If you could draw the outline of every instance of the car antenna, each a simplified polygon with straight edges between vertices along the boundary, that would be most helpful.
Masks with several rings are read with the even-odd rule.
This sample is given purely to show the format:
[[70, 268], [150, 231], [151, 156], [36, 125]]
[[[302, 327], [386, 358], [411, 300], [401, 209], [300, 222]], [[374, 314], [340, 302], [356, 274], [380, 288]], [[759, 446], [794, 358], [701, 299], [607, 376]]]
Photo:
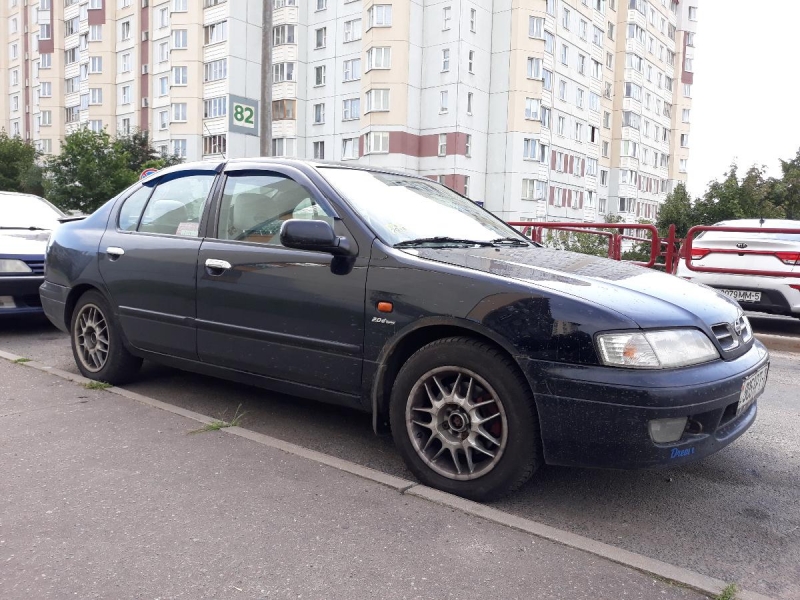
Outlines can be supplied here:
[[[206, 123], [204, 121], [203, 125], [205, 129], [209, 136], [211, 136], [212, 135]], [[224, 160], [228, 160], [227, 159], [225, 152], [224, 151], [220, 153], [222, 154]]]
[[764, 220], [763, 215], [760, 219], [760, 224], [763, 228], [763, 226], [765, 222], [765, 218]]

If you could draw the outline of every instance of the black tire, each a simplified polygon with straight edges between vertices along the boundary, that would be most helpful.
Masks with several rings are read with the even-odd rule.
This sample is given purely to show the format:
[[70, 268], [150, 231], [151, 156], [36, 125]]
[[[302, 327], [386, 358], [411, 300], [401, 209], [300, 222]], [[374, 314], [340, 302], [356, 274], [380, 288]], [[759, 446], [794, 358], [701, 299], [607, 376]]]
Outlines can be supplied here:
[[[124, 345], [120, 328], [109, 304], [101, 293], [91, 290], [83, 294], [77, 302], [70, 319], [70, 335], [73, 354], [76, 364], [83, 375], [87, 378], [108, 383], [114, 385], [125, 383], [133, 379], [138, 372], [143, 362], [141, 358], [134, 356], [128, 352]], [[97, 328], [104, 335], [105, 357], [101, 364], [94, 364], [91, 368], [87, 363], [91, 362], [86, 353], [82, 351], [81, 340], [83, 328], [79, 325], [79, 316], [91, 314], [92, 309], [96, 309], [105, 324], [105, 329]]]
[[[403, 365], [393, 386], [390, 403], [390, 421], [394, 440], [407, 466], [421, 482], [432, 487], [476, 501], [487, 501], [497, 499], [517, 489], [529, 479], [542, 463], [539, 422], [533, 395], [527, 382], [513, 361], [494, 347], [481, 341], [465, 337], [453, 337], [432, 342], [419, 350]], [[503, 411], [505, 434], [505, 447], [497, 446], [496, 458], [486, 459], [493, 463], [484, 474], [470, 475], [473, 479], [457, 480], [458, 474], [443, 475], [419, 455], [426, 454], [421, 438], [416, 445], [411, 436], [420, 438], [425, 429], [412, 433], [415, 425], [407, 423], [407, 415], [416, 415], [417, 408], [410, 410], [410, 406], [419, 405], [420, 387], [427, 377], [441, 369], [447, 374], [447, 367], [456, 367], [472, 373], [483, 379], [494, 392], [499, 404], [498, 412]], [[435, 464], [430, 455], [438, 444], [440, 449], [445, 445], [436, 438], [426, 459]], [[449, 421], [444, 427], [451, 434]], [[431, 423], [438, 417], [430, 416]]]

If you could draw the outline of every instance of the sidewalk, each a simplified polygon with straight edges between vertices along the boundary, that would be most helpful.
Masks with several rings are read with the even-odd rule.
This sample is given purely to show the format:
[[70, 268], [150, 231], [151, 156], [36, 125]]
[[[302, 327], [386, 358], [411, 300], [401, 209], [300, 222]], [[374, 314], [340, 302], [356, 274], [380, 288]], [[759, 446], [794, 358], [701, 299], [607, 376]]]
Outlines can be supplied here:
[[217, 432], [190, 433], [198, 422], [101, 391], [91, 390], [45, 373], [0, 360], [0, 598], [7, 600], [63, 598], [156, 599], [347, 598], [457, 598], [601, 600], [705, 597], [602, 559], [408, 495], [319, 463], [287, 454], [240, 437]]

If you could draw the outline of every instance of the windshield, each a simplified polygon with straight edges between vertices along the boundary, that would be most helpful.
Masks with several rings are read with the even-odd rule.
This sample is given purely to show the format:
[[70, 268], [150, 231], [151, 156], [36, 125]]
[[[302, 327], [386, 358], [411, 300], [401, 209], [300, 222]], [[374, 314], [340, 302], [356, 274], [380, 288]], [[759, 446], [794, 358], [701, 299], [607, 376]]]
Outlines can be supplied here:
[[39, 197], [29, 196], [0, 195], [0, 229], [35, 229], [54, 230], [59, 224], [58, 219], [65, 215]]
[[427, 240], [431, 243], [444, 244], [463, 244], [471, 242], [486, 243], [501, 239], [510, 238], [525, 243], [525, 239], [518, 232], [465, 198], [437, 183], [406, 176], [341, 168], [321, 167], [320, 171], [335, 189], [343, 196], [384, 242], [394, 245], [415, 240]]

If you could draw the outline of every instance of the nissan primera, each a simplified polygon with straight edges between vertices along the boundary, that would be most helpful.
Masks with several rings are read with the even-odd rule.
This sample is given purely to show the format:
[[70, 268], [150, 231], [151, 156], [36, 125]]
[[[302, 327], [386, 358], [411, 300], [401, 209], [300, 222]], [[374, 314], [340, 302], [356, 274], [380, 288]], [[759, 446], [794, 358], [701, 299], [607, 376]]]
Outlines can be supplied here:
[[143, 359], [371, 412], [376, 431], [390, 431], [409, 469], [426, 484], [476, 500], [494, 499], [517, 488], [543, 464], [635, 468], [686, 464], [720, 450], [744, 433], [756, 419], [756, 401], [766, 384], [769, 357], [735, 301], [709, 288], [629, 264], [540, 247], [468, 199], [430, 180], [382, 170], [288, 160], [255, 159], [187, 164], [165, 170], [121, 193], [83, 221], [63, 224], [49, 240], [41, 299], [48, 318], [70, 335], [77, 366], [86, 377], [118, 385], [134, 377]]

